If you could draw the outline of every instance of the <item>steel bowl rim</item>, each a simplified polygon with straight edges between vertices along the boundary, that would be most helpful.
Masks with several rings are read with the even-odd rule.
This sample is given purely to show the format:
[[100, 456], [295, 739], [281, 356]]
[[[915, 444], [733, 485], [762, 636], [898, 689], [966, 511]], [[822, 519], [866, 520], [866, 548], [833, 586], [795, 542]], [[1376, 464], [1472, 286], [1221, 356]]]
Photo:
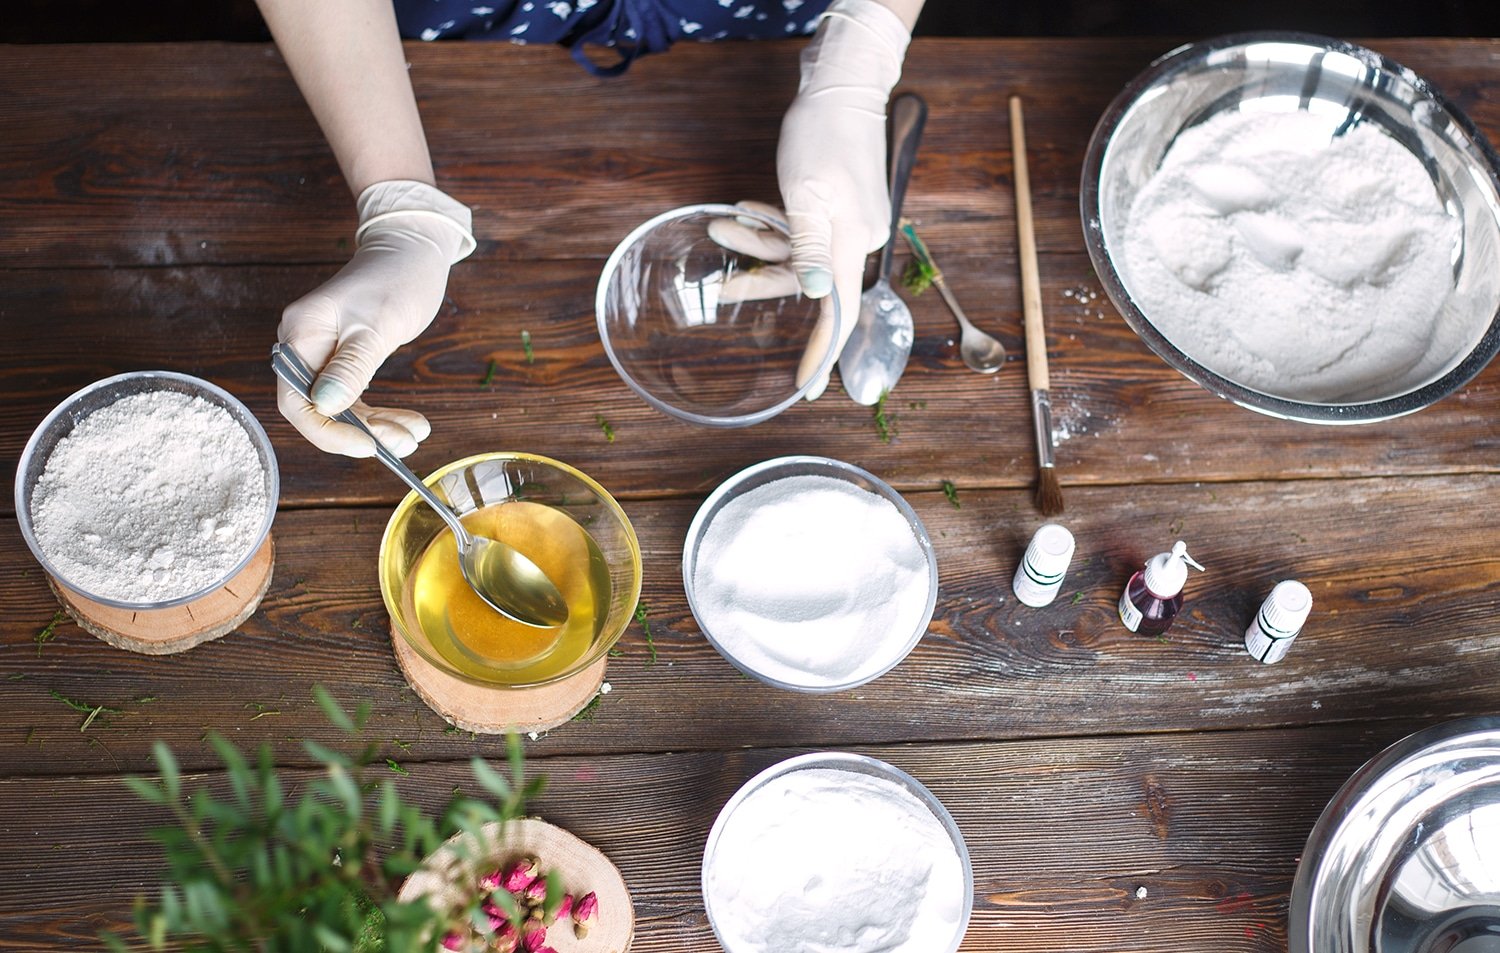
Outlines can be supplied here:
[[[667, 210], [636, 226], [612, 251], [601, 271], [595, 294], [596, 328], [608, 359], [626, 385], [654, 408], [672, 417], [703, 426], [725, 429], [745, 427], [766, 421], [785, 411], [810, 392], [814, 385], [832, 370], [836, 359], [836, 348], [830, 346], [815, 372], [788, 397], [767, 408], [746, 414], [719, 416], [701, 414], [678, 407], [656, 396], [629, 372], [615, 350], [608, 330], [606, 302], [610, 280], [625, 255], [645, 234], [663, 223], [701, 213], [754, 219], [789, 237], [788, 223], [754, 210], [723, 203], [704, 203]], [[842, 308], [836, 292], [831, 292], [833, 317], [831, 341], [837, 342], [842, 329]]]
[[[34, 429], [18, 458], [13, 493], [17, 522], [27, 547], [46, 573], [62, 587], [96, 603], [116, 608], [151, 611], [181, 606], [208, 596], [245, 569], [262, 547], [273, 525], [279, 503], [280, 480], [278, 463], [272, 443], [256, 415], [241, 401], [225, 389], [206, 380], [186, 373], [164, 370], [140, 370], [120, 373], [98, 380], [75, 391], [58, 403]], [[215, 397], [242, 429], [264, 461], [267, 497], [266, 513], [256, 534], [256, 542], [230, 571], [211, 585], [178, 598], [152, 602], [133, 602], [106, 597], [92, 593], [72, 582], [46, 556], [35, 535], [30, 510], [31, 488], [25, 485], [25, 474], [43, 436], [80, 401], [92, 394], [123, 383], [138, 380], [170, 380]]]
[[[827, 694], [859, 687], [885, 675], [907, 658], [926, 633], [935, 612], [939, 580], [935, 549], [922, 521], [906, 499], [885, 481], [857, 465], [819, 455], [789, 455], [765, 460], [742, 469], [721, 482], [697, 509], [687, 531], [681, 564], [684, 591], [690, 611], [705, 638], [722, 657], [742, 673], [772, 687], [809, 694]], [[910, 639], [888, 664], [869, 676], [832, 685], [808, 685], [781, 681], [757, 671], [737, 658], [722, 645], [702, 620], [694, 581], [697, 552], [712, 518], [724, 504], [747, 489], [746, 482], [778, 470], [785, 470], [789, 476], [805, 472], [799, 468], [814, 468], [816, 473], [858, 485], [860, 480], [868, 482], [876, 494], [891, 502], [908, 523], [923, 553], [927, 568], [928, 593], [924, 612]]]
[[1468, 139], [1483, 161], [1483, 170], [1496, 194], [1500, 196], [1500, 155], [1473, 121], [1429, 81], [1381, 53], [1344, 40], [1299, 31], [1245, 31], [1178, 46], [1155, 59], [1116, 95], [1097, 122], [1086, 149], [1080, 189], [1080, 211], [1087, 252], [1107, 295], [1126, 322], [1156, 355], [1184, 376], [1205, 389], [1240, 406], [1273, 417], [1306, 423], [1345, 425], [1378, 422], [1416, 412], [1452, 394], [1478, 375], [1500, 351], [1500, 302], [1486, 330], [1461, 361], [1434, 380], [1403, 393], [1373, 401], [1342, 403], [1316, 403], [1278, 397], [1245, 387], [1206, 368], [1173, 345], [1137, 307], [1121, 279], [1103, 239], [1099, 202], [1100, 171], [1118, 126], [1144, 91], [1213, 53], [1250, 44], [1282, 42], [1345, 54], [1399, 77], [1421, 90]]

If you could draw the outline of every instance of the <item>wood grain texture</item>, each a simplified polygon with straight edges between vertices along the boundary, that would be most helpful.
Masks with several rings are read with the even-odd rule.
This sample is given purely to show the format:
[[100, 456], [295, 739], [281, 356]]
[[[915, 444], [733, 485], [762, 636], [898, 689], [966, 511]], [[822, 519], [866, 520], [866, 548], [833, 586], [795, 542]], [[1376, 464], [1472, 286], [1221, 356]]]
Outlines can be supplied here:
[[[1323, 805], [1360, 763], [1406, 733], [1405, 727], [1340, 725], [1310, 729], [954, 745], [860, 746], [853, 748], [914, 773], [951, 812], [965, 837], [974, 871], [976, 903], [963, 951], [1108, 951], [1112, 953], [1259, 953], [1284, 949], [1287, 898], [1299, 853]], [[799, 750], [746, 751], [536, 758], [530, 766], [550, 779], [536, 813], [593, 844], [620, 868], [636, 905], [636, 953], [716, 950], [701, 900], [699, 868], [707, 833], [722, 804], [753, 774]], [[162, 817], [137, 803], [113, 777], [14, 777], [0, 780], [0, 878], [12, 887], [0, 893], [0, 931], [9, 950], [84, 949], [95, 930], [124, 924], [132, 898], [156, 883], [155, 849], [142, 834]], [[404, 795], [437, 810], [456, 786], [475, 792], [466, 762], [403, 760], [411, 776], [395, 778]], [[79, 904], [79, 883], [89, 883], [88, 903]], [[189, 789], [214, 778], [189, 777]]]
[[[0, 90], [0, 266], [29, 267], [338, 261], [346, 259], [354, 212], [331, 156], [274, 48], [260, 45], [8, 47]], [[795, 90], [800, 42], [763, 42], [732, 47], [682, 43], [667, 56], [646, 58], [619, 80], [589, 78], [562, 50], [487, 43], [408, 45], [411, 71], [441, 184], [475, 208], [480, 261], [604, 256], [630, 229], [656, 212], [701, 201], [775, 200], [774, 156], [781, 115]], [[907, 214], [926, 225], [923, 234], [991, 258], [1015, 250], [1006, 100], [1015, 91], [1027, 96], [1039, 246], [1043, 252], [1082, 251], [1077, 200], [1082, 157], [1095, 123], [1119, 88], [1176, 40], [975, 40], [919, 39], [912, 44], [901, 85], [925, 95], [932, 110], [907, 202]], [[1492, 68], [1500, 40], [1381, 40], [1371, 44], [1432, 81], [1494, 139], [1500, 139], [1500, 78]]]
[[[590, 720], [563, 725], [537, 747], [542, 752], [615, 752], [1013, 738], [1218, 729], [1385, 719], [1435, 719], [1500, 710], [1500, 639], [1493, 622], [1500, 614], [1500, 512], [1471, 505], [1500, 491], [1500, 476], [1070, 489], [1068, 523], [1079, 543], [1059, 600], [1045, 610], [1026, 609], [1008, 591], [1016, 562], [1039, 521], [1025, 491], [959, 491], [960, 510], [935, 489], [908, 495], [935, 542], [941, 589], [930, 630], [906, 662], [867, 686], [828, 696], [783, 692], [742, 677], [704, 640], [686, 605], [679, 569], [684, 536], [697, 504], [687, 499], [627, 503], [643, 548], [645, 598], [657, 656], [653, 665], [640, 625], [629, 626], [605, 675], [613, 689]], [[50, 595], [11, 526], [0, 534], [0, 618], [6, 618], [0, 676], [0, 759], [11, 772], [46, 774], [140, 769], [154, 737], [174, 743], [186, 764], [201, 767], [210, 750], [199, 742], [206, 726], [277, 745], [278, 757], [297, 762], [300, 738], [331, 735], [309, 692], [318, 681], [375, 703], [374, 730], [398, 757], [401, 743], [415, 744], [420, 758], [447, 758], [472, 746], [415, 698], [396, 668], [374, 570], [384, 510], [317, 509], [282, 512], [276, 525], [278, 572], [259, 612], [231, 637], [164, 660], [121, 653], [64, 624], [56, 641], [37, 649], [30, 640], [52, 615]], [[1186, 605], [1165, 640], [1132, 635], [1117, 620], [1116, 601], [1129, 575], [1180, 536], [1209, 571], [1189, 580]], [[1243, 650], [1243, 630], [1276, 580], [1301, 579], [1314, 593], [1313, 615], [1285, 661], [1267, 667]], [[79, 732], [83, 718], [52, 694], [118, 710]], [[503, 752], [503, 740], [489, 739], [483, 750]]]
[[[894, 440], [880, 442], [869, 409], [852, 403], [836, 386], [814, 404], [802, 403], [761, 426], [729, 431], [698, 427], [668, 417], [647, 406], [614, 372], [599, 341], [592, 305], [598, 263], [575, 261], [513, 266], [478, 263], [455, 270], [448, 302], [428, 332], [387, 361], [368, 395], [371, 402], [416, 408], [429, 416], [435, 433], [409, 462], [420, 472], [483, 450], [524, 449], [578, 465], [618, 496], [704, 495], [727, 475], [757, 461], [790, 453], [816, 453], [861, 464], [904, 491], [933, 487], [946, 478], [964, 487], [1022, 487], [1034, 480], [1036, 461], [1024, 364], [1017, 269], [1013, 258], [998, 262], [963, 256], [935, 242], [932, 249], [973, 321], [1002, 338], [1013, 360], [995, 376], [973, 374], [959, 360], [956, 325], [934, 293], [911, 300], [917, 336], [910, 365], [887, 407], [897, 420]], [[1500, 471], [1500, 366], [1492, 366], [1459, 392], [1414, 416], [1377, 424], [1332, 428], [1275, 420], [1233, 406], [1187, 380], [1150, 352], [1104, 300], [1085, 256], [1060, 254], [1044, 261], [1043, 276], [1058, 468], [1065, 486]], [[0, 319], [17, 360], [0, 362], [0, 479], [9, 484], [24, 443], [45, 414], [73, 390], [125, 369], [165, 368], [204, 376], [244, 400], [269, 431], [282, 468], [282, 505], [298, 507], [335, 502], [394, 505], [403, 489], [374, 463], [329, 457], [302, 440], [276, 412], [268, 354], [280, 308], [331, 275], [334, 266], [11, 271], [0, 284]], [[526, 363], [519, 335], [530, 333], [535, 361]], [[607, 418], [617, 439], [607, 442], [595, 418]], [[493, 383], [481, 387], [489, 360], [497, 361]], [[0, 512], [13, 511], [12, 496], [4, 494]]]

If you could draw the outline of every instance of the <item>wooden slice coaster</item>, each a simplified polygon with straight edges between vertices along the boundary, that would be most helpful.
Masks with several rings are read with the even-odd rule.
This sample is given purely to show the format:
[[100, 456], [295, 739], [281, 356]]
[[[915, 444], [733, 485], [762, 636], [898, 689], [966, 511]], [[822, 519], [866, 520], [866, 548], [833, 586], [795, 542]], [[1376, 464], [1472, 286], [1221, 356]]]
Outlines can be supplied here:
[[479, 879], [498, 870], [505, 870], [523, 858], [536, 859], [540, 872], [560, 879], [564, 891], [577, 899], [592, 891], [598, 899], [598, 914], [589, 922], [586, 936], [579, 940], [570, 921], [560, 920], [547, 929], [546, 945], [561, 953], [624, 953], [632, 946], [635, 922], [632, 902], [622, 875], [603, 853], [567, 831], [538, 819], [528, 818], [502, 824], [488, 823], [481, 828], [479, 849], [470, 860], [464, 860], [461, 842], [469, 835], [458, 834], [422, 862], [422, 866], [403, 883], [397, 898], [408, 902], [424, 897], [443, 909], [464, 907], [477, 892]]
[[392, 625], [391, 636], [396, 659], [405, 678], [422, 701], [453, 725], [463, 730], [483, 734], [500, 734], [512, 730], [527, 732], [548, 730], [566, 723], [595, 697], [603, 683], [607, 662], [605, 657], [577, 674], [560, 681], [538, 687], [517, 689], [478, 686], [442, 671], [424, 659]]
[[270, 585], [274, 567], [274, 542], [269, 534], [248, 564], [224, 585], [208, 595], [183, 605], [160, 609], [133, 610], [105, 605], [80, 595], [48, 575], [49, 585], [62, 606], [81, 628], [113, 646], [142, 654], [157, 655], [178, 653], [223, 636], [237, 628], [253, 614]]

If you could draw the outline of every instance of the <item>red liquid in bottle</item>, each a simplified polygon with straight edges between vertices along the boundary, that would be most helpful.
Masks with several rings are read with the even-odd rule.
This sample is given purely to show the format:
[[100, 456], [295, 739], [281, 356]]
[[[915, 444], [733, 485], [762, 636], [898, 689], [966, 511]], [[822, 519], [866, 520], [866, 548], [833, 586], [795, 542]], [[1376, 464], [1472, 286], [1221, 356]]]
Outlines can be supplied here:
[[1168, 629], [1183, 603], [1183, 596], [1181, 592], [1170, 598], [1161, 598], [1146, 587], [1144, 579], [1145, 574], [1143, 570], [1135, 573], [1128, 582], [1125, 592], [1125, 598], [1141, 613], [1141, 620], [1135, 630], [1138, 634], [1151, 635], [1160, 635]]

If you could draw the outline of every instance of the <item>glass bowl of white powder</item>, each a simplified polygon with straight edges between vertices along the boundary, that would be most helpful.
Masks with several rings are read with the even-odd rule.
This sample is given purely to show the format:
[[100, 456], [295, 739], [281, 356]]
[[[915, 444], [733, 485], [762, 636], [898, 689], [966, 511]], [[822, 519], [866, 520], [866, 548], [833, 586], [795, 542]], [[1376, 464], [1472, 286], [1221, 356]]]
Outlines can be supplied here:
[[827, 953], [952, 953], [960, 946], [973, 908], [973, 872], [963, 837], [951, 815], [928, 789], [910, 775], [881, 760], [855, 754], [830, 752], [799, 755], [772, 766], [745, 783], [723, 807], [706, 840], [701, 876], [706, 911], [718, 941], [727, 953], [779, 953], [786, 950], [818, 950]]
[[279, 473], [271, 443], [255, 415], [227, 391], [199, 378], [169, 371], [138, 371], [100, 380], [65, 399], [35, 429], [18, 462], [14, 502], [21, 533], [34, 556], [54, 581], [86, 598], [103, 605], [138, 610], [161, 609], [193, 602], [217, 590], [247, 566], [269, 534], [279, 495]]
[[703, 502], [689, 528], [682, 563], [684, 586], [692, 614], [710, 643], [732, 664], [750, 676], [775, 687], [806, 692], [834, 692], [862, 685], [886, 673], [906, 657], [926, 631], [936, 604], [938, 577], [935, 553], [921, 520], [899, 493], [869, 472], [844, 462], [818, 456], [789, 456], [754, 464], [725, 481]]
[[1374, 52], [1342, 41], [1300, 34], [1265, 33], [1228, 36], [1180, 48], [1158, 60], [1124, 89], [1098, 123], [1085, 162], [1080, 200], [1087, 246], [1103, 287], [1130, 327], [1171, 366], [1217, 395], [1268, 415], [1316, 423], [1364, 423], [1411, 413], [1453, 392], [1482, 370], [1500, 347], [1500, 162], [1472, 122], [1422, 78]]

